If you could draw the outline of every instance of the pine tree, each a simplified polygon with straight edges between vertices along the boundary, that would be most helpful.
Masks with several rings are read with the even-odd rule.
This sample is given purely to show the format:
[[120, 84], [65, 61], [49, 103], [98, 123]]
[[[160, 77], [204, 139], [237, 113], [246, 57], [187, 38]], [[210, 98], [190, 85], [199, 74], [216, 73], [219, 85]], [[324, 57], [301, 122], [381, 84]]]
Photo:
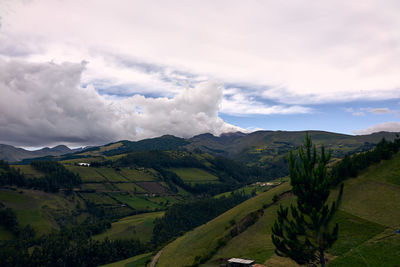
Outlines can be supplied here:
[[327, 164], [331, 155], [331, 150], [327, 154], [323, 146], [318, 154], [316, 147], [312, 145], [311, 139], [307, 134], [304, 145], [299, 148], [297, 158], [291, 151], [288, 157], [290, 176], [293, 194], [297, 197], [297, 206], [291, 205], [289, 215], [289, 207], [285, 208], [281, 205], [278, 211], [278, 218], [275, 222], [272, 228], [272, 240], [276, 248], [275, 252], [280, 256], [289, 257], [300, 264], [315, 264], [319, 262], [321, 266], [325, 266], [325, 258], [324, 251], [332, 246], [337, 239], [338, 233], [338, 223], [334, 227], [330, 227], [330, 223], [338, 207], [343, 191], [343, 184], [341, 185], [339, 193], [336, 200], [329, 205], [328, 200], [330, 192], [329, 183], [327, 173]]

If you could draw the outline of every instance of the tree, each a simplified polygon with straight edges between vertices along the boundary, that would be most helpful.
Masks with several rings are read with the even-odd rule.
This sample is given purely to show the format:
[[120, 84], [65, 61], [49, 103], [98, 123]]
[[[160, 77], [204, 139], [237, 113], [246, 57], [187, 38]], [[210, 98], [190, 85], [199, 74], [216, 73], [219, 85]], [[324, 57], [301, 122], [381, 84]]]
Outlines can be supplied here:
[[289, 257], [300, 264], [315, 264], [319, 262], [321, 266], [325, 266], [325, 260], [324, 251], [332, 246], [337, 239], [339, 227], [337, 223], [332, 229], [330, 223], [339, 205], [343, 190], [343, 183], [341, 186], [336, 200], [329, 204], [328, 199], [330, 192], [329, 183], [327, 173], [327, 164], [331, 155], [331, 150], [327, 154], [323, 146], [318, 154], [316, 147], [312, 145], [311, 139], [307, 134], [304, 145], [299, 148], [297, 158], [291, 151], [288, 157], [290, 176], [293, 194], [297, 197], [296, 202], [296, 206], [290, 205], [290, 216], [288, 207], [284, 208], [281, 205], [278, 211], [278, 218], [274, 223], [272, 230], [272, 240], [276, 248], [275, 252], [280, 256]]

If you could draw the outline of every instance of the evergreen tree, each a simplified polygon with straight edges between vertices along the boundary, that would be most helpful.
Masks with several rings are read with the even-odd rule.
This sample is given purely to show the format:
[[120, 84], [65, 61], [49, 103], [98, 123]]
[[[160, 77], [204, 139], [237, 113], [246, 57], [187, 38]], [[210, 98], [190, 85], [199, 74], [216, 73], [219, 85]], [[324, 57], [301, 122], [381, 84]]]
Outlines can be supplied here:
[[338, 235], [338, 224], [331, 228], [330, 223], [338, 207], [343, 191], [343, 183], [336, 200], [329, 205], [328, 200], [330, 192], [329, 183], [327, 173], [327, 164], [330, 158], [331, 152], [326, 153], [323, 146], [318, 154], [316, 147], [312, 145], [310, 137], [307, 134], [304, 145], [299, 148], [297, 158], [291, 151], [288, 157], [290, 176], [290, 181], [293, 188], [293, 193], [297, 198], [297, 206], [291, 205], [289, 215], [289, 208], [283, 208], [281, 205], [278, 211], [278, 218], [275, 222], [272, 228], [272, 240], [276, 248], [275, 252], [280, 256], [289, 257], [300, 264], [314, 264], [318, 262], [325, 267], [325, 260], [324, 251], [332, 246], [336, 240]]

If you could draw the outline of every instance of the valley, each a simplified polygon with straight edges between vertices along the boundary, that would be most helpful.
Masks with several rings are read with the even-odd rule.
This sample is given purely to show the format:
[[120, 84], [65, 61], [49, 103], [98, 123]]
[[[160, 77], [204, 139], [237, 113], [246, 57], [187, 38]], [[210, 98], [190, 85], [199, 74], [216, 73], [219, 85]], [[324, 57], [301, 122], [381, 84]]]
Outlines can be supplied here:
[[[65, 155], [28, 159], [9, 165], [3, 161], [0, 171], [2, 182], [0, 190], [0, 201], [3, 211], [9, 208], [15, 213], [18, 230], [11, 230], [3, 225], [0, 229], [0, 240], [5, 244], [12, 242], [33, 231], [25, 245], [27, 250], [39, 237], [58, 238], [58, 233], [83, 232], [88, 246], [117, 246], [118, 242], [140, 242], [132, 246], [137, 250], [129, 252], [126, 246], [121, 252], [134, 256], [111, 255], [92, 263], [96, 265], [121, 259], [109, 266], [147, 266], [158, 251], [162, 249], [156, 266], [219, 266], [231, 257], [248, 258], [266, 266], [297, 266], [293, 261], [275, 256], [271, 235], [271, 229], [279, 205], [289, 206], [294, 200], [286, 171], [276, 167], [285, 163], [284, 154], [302, 144], [296, 133], [286, 133], [281, 141], [275, 137], [268, 140], [270, 132], [264, 132], [261, 139], [239, 152], [232, 149], [232, 142], [245, 143], [250, 141], [242, 140], [246, 135], [234, 134], [217, 138], [208, 135], [193, 138], [190, 142], [169, 136], [135, 142], [124, 141]], [[362, 266], [367, 262], [369, 266], [379, 266], [379, 253], [387, 255], [384, 261], [390, 264], [396, 262], [399, 239], [393, 232], [399, 228], [400, 214], [400, 154], [396, 153], [389, 159], [383, 160], [357, 172], [357, 177], [345, 177], [345, 189], [340, 209], [333, 220], [340, 225], [339, 239], [328, 252], [328, 266]], [[353, 138], [320, 132], [310, 134], [318, 145], [331, 139], [329, 145], [334, 148], [332, 166], [340, 162], [343, 154], [356, 155], [361, 151], [373, 151], [380, 134]], [[76, 178], [76, 183], [64, 180], [63, 176]], [[213, 140], [205, 149], [204, 138]], [[385, 135], [390, 140], [394, 140], [394, 135]], [[386, 148], [385, 142], [377, 148]]]

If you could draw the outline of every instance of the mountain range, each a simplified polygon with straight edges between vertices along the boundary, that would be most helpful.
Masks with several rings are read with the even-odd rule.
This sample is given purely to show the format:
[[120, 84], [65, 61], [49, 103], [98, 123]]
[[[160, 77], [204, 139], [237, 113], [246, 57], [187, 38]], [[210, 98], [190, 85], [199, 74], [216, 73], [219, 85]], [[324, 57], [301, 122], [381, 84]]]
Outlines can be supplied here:
[[64, 145], [59, 145], [52, 148], [47, 147], [37, 150], [32, 151], [4, 144], [0, 144], [0, 160], [4, 160], [10, 162], [16, 162], [28, 158], [35, 158], [47, 156], [57, 156], [80, 151], [84, 148], [71, 149]]
[[64, 145], [61, 145], [51, 148], [46, 147], [39, 150], [29, 151], [22, 148], [18, 148], [8, 145], [0, 145], [0, 159], [12, 162], [16, 162], [26, 159], [43, 157], [48, 156], [59, 156], [67, 154], [76, 158], [94, 156], [112, 156], [132, 152], [140, 151], [163, 150], [183, 150], [207, 153], [218, 156], [224, 156], [249, 165], [264, 167], [270, 167], [277, 163], [281, 163], [284, 159], [289, 151], [298, 147], [303, 141], [307, 132], [310, 135], [315, 145], [324, 145], [328, 148], [332, 149], [334, 157], [340, 158], [349, 153], [354, 153], [370, 149], [383, 138], [389, 140], [393, 140], [397, 133], [389, 132], [380, 132], [367, 135], [349, 135], [337, 133], [321, 131], [257, 131], [248, 134], [240, 132], [226, 133], [216, 136], [209, 133], [200, 134], [187, 139], [182, 138], [169, 135], [137, 141], [132, 141], [124, 140], [100, 146], [85, 148], [71, 149]]

